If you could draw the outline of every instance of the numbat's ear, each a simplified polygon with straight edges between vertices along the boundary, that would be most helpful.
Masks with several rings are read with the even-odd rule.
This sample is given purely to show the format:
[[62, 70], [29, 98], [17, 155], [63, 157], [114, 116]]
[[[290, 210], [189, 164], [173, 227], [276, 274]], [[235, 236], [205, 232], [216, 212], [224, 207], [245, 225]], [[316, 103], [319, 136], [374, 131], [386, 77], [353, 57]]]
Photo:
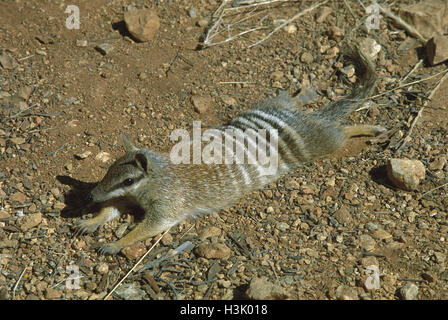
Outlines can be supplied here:
[[130, 139], [127, 135], [122, 132], [120, 132], [120, 138], [123, 146], [126, 152], [132, 152], [140, 150], [135, 146], [132, 143]]
[[153, 169], [153, 164], [151, 160], [145, 152], [139, 152], [135, 153], [134, 159], [138, 167], [145, 172], [149, 174]]

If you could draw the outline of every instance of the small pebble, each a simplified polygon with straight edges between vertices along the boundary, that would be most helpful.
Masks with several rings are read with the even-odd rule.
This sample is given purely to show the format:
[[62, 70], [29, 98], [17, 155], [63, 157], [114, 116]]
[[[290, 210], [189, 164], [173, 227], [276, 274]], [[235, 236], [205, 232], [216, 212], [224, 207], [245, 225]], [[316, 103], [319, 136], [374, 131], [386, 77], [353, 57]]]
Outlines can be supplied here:
[[416, 300], [418, 293], [419, 289], [417, 285], [411, 282], [408, 282], [406, 285], [400, 288], [400, 293], [401, 297], [405, 300]]

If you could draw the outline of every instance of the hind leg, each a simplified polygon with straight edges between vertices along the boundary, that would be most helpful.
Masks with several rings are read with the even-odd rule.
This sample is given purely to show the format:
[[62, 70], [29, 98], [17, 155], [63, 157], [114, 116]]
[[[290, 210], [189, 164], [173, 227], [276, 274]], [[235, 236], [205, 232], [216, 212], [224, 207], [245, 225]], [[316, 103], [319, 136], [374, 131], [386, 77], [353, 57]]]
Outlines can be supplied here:
[[372, 125], [356, 125], [352, 126], [347, 126], [342, 128], [342, 130], [347, 138], [349, 138], [357, 136], [376, 136], [387, 131], [386, 129], [380, 126]]

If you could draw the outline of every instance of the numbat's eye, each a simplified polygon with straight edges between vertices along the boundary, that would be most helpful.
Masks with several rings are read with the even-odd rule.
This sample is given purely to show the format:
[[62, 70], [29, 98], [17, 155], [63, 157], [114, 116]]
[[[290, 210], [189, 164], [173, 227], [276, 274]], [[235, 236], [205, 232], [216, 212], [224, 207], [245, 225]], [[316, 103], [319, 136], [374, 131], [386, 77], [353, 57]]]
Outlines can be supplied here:
[[134, 182], [135, 181], [131, 178], [126, 178], [128, 179], [125, 179], [123, 183], [125, 186], [129, 186], [133, 184]]

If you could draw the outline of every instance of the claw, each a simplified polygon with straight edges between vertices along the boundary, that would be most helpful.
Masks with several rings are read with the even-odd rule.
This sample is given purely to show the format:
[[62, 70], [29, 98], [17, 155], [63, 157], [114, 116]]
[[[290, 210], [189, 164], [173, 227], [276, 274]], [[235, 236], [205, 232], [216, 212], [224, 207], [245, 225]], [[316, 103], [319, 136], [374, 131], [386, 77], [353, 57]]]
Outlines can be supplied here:
[[100, 254], [109, 254], [114, 255], [118, 253], [122, 248], [115, 242], [111, 242], [113, 243], [106, 243], [97, 245], [97, 249]]
[[89, 221], [91, 220], [80, 220], [75, 223], [76, 229], [77, 229], [75, 235], [78, 236], [83, 234], [95, 232], [94, 231], [101, 225], [93, 224]]

